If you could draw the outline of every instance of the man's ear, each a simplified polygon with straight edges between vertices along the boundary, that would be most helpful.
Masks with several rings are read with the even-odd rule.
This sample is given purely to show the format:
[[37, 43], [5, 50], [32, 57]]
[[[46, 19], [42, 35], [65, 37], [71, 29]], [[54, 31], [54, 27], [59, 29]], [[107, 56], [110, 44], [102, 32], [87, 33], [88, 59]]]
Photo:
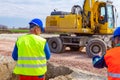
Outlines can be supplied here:
[[34, 33], [36, 33], [36, 27], [34, 27], [33, 30]]

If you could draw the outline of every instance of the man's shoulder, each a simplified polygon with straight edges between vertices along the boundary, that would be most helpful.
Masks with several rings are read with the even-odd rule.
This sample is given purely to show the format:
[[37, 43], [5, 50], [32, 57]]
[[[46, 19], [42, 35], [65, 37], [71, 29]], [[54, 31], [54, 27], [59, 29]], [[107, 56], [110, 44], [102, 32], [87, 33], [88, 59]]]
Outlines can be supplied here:
[[18, 39], [19, 39], [23, 38], [27, 36], [27, 34], [25, 34], [18, 37]]
[[106, 56], [110, 55], [114, 55], [120, 52], [120, 47], [116, 47], [112, 48], [108, 50], [107, 51], [105, 55]]
[[46, 39], [40, 36], [36, 35], [34, 35], [34, 39], [41, 40], [39, 41], [43, 40], [41, 41], [46, 41]]
[[40, 39], [44, 41], [46, 41], [46, 39], [40, 36], [39, 37]]
[[106, 51], [109, 52], [115, 51], [115, 52], [120, 50], [120, 47], [116, 47], [112, 48]]

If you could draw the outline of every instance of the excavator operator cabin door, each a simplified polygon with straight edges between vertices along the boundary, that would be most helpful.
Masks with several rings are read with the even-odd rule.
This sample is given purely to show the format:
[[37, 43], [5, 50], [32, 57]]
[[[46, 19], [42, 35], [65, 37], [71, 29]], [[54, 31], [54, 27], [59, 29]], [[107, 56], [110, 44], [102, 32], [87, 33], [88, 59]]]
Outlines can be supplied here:
[[[115, 21], [114, 18], [114, 13], [113, 6], [112, 5], [102, 4], [99, 6], [99, 14], [98, 21], [100, 25], [101, 23], [101, 29], [109, 29], [107, 28], [111, 29], [114, 28]], [[106, 25], [107, 25], [107, 26], [106, 27]]]

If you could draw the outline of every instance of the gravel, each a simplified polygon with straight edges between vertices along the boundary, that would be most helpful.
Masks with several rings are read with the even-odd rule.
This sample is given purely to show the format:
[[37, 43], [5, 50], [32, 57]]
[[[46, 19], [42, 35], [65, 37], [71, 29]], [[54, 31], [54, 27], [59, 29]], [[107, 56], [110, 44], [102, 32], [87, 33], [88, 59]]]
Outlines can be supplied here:
[[[51, 53], [51, 55], [52, 55], [50, 60], [49, 61], [60, 65], [64, 65], [64, 66], [76, 68], [82, 70], [91, 72], [95, 74], [99, 74], [105, 76], [107, 76], [106, 72], [107, 74], [107, 72], [106, 68], [102, 69], [97, 69], [92, 66], [92, 62], [90, 57], [89, 59], [87, 55], [85, 52], [75, 51], [76, 52], [72, 51], [69, 51], [69, 50], [65, 52], [60, 54], [55, 53]], [[3, 55], [7, 56], [11, 56], [13, 48], [14, 48], [15, 41], [16, 41], [18, 36], [25, 35], [23, 34], [0, 34], [0, 54]], [[51, 36], [50, 34], [48, 35], [42, 34], [42, 36], [47, 36], [45, 37]], [[57, 36], [56, 34], [55, 36]]]

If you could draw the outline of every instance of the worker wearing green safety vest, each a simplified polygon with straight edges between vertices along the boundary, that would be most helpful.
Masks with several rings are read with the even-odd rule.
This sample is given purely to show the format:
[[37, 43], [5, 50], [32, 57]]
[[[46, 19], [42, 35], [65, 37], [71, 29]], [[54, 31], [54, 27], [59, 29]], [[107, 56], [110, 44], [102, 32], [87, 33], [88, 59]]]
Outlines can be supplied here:
[[13, 51], [12, 58], [13, 56], [13, 59], [17, 61], [17, 63], [13, 72], [20, 75], [20, 80], [44, 80], [44, 76], [47, 70], [47, 66], [46, 63], [48, 58], [49, 60], [50, 56], [50, 51], [47, 43], [45, 39], [39, 36], [40, 33], [43, 32], [44, 28], [43, 29], [42, 21], [39, 19], [36, 18], [34, 19], [29, 23], [30, 25], [30, 33], [19, 37], [16, 42], [15, 47]]

